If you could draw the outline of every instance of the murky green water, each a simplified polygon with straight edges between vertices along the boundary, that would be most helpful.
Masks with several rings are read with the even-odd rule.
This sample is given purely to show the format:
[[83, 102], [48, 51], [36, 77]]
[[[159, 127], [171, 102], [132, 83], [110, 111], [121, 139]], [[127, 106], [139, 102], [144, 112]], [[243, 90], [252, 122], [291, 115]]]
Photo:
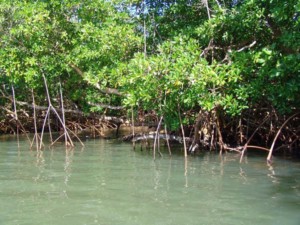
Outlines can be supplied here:
[[73, 151], [65, 151], [63, 147], [56, 147], [52, 150], [48, 149], [39, 154], [35, 151], [30, 151], [27, 141], [20, 142], [22, 147], [18, 148], [14, 139], [10, 140], [1, 138], [0, 143], [0, 224], [7, 225], [27, 224], [32, 225], [38, 224], [69, 225], [100, 224], [144, 225], [169, 224], [179, 225], [200, 224], [226, 224], [230, 225], [239, 224], [276, 224], [281, 225], [300, 224], [300, 163], [276, 158], [273, 167], [267, 167], [264, 157], [248, 157], [245, 163], [240, 164], [237, 154], [227, 154], [221, 158], [217, 155], [210, 154], [194, 157], [189, 156], [186, 162], [182, 156], [176, 155], [170, 157], [166, 155], [153, 161], [151, 153], [138, 151], [134, 152], [129, 144], [103, 140], [88, 140], [84, 149], [77, 148]]

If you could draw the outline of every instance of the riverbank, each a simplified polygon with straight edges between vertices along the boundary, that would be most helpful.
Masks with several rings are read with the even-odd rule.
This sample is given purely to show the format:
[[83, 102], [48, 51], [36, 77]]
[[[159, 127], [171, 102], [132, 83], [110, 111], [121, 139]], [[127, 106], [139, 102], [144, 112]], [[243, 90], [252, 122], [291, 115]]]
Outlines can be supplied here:
[[[300, 147], [300, 124], [299, 113], [294, 114], [289, 117], [275, 115], [270, 115], [266, 112], [248, 111], [248, 113], [236, 118], [227, 117], [223, 115], [217, 116], [218, 120], [214, 120], [216, 117], [205, 112], [185, 115], [185, 119], [191, 120], [175, 129], [170, 129], [167, 122], [158, 117], [153, 111], [151, 115], [139, 114], [130, 119], [124, 116], [108, 116], [97, 114], [86, 114], [73, 110], [65, 110], [63, 116], [59, 117], [52, 113], [47, 118], [41, 107], [35, 118], [31, 116], [33, 112], [31, 107], [27, 108], [23, 108], [27, 110], [19, 110], [17, 118], [14, 113], [8, 115], [0, 120], [0, 129], [2, 133], [12, 134], [16, 135], [20, 134], [35, 133], [35, 138], [30, 142], [39, 149], [43, 148], [42, 137], [45, 132], [51, 133], [54, 132], [60, 133], [60, 136], [53, 140], [52, 146], [57, 141], [63, 141], [68, 148], [73, 146], [73, 140], [80, 142], [80, 137], [88, 136], [94, 138], [98, 137], [108, 139], [119, 139], [123, 141], [130, 141], [134, 145], [139, 142], [144, 146], [148, 148], [152, 148], [159, 153], [159, 147], [162, 141], [167, 146], [174, 142], [183, 146], [185, 154], [194, 154], [200, 151], [216, 151], [222, 153], [229, 151], [233, 151], [241, 154], [241, 161], [247, 151], [263, 151], [267, 156], [269, 163], [273, 154], [287, 154], [296, 156], [300, 154], [299, 145]], [[60, 118], [64, 118], [64, 123]]]

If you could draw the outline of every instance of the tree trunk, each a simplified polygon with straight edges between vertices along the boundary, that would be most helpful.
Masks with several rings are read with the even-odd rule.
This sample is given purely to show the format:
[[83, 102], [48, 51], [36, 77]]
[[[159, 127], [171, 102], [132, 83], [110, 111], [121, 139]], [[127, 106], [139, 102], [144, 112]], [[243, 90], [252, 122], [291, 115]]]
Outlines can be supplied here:
[[200, 129], [202, 118], [202, 112], [203, 114], [202, 110], [200, 110], [197, 117], [196, 121], [194, 125], [194, 136], [193, 141], [189, 149], [190, 152], [194, 152], [195, 151], [197, 147], [199, 142], [200, 142]]

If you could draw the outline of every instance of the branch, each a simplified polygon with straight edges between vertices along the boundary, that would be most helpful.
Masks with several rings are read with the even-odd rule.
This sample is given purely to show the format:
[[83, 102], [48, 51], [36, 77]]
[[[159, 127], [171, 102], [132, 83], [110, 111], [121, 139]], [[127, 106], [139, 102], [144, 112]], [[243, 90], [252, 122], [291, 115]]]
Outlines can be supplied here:
[[[119, 92], [120, 91], [114, 88], [106, 88], [102, 89], [98, 83], [94, 84], [89, 82], [89, 84], [91, 84], [98, 89], [101, 93], [106, 94], [114, 94], [119, 96], [123, 96], [123, 94]], [[84, 76], [84, 72], [78, 67], [75, 64], [71, 63], [68, 65], [78, 74], [83, 77]]]
[[0, 106], [0, 110], [1, 109], [5, 111], [12, 117], [14, 117], [14, 112], [2, 106]]
[[[84, 114], [83, 112], [79, 110], [66, 109], [63, 111], [70, 113], [78, 114], [82, 115]], [[16, 101], [17, 104], [22, 106], [26, 106], [30, 108], [33, 108], [32, 104], [25, 102], [20, 101]], [[35, 109], [38, 110], [48, 110], [48, 106], [46, 107], [47, 106], [43, 106], [35, 105]], [[61, 109], [56, 109], [57, 111], [61, 111]]]
[[100, 107], [105, 108], [116, 110], [121, 110], [125, 108], [122, 106], [113, 106], [100, 103], [96, 103], [98, 104], [94, 103], [88, 102], [89, 105]]
[[246, 49], [248, 49], [252, 47], [256, 44], [256, 41], [253, 41], [252, 43], [237, 50], [237, 52], [240, 52]]
[[295, 113], [295, 114], [289, 117], [282, 125], [279, 129], [276, 135], [270, 148], [269, 153], [267, 158], [267, 162], [269, 163], [271, 162], [272, 154], [276, 141], [278, 137], [281, 132], [281, 131], [288, 122], [293, 118], [299, 114], [300, 114], [300, 113]]
[[[104, 121], [111, 121], [114, 123], [118, 123], [120, 124], [124, 122], [123, 119], [116, 117], [105, 116], [101, 116], [98, 118]], [[79, 110], [65, 109], [64, 110], [65, 113], [70, 113], [79, 115], [84, 116], [85, 114], [85, 113]], [[19, 105], [26, 106], [30, 108], [33, 108], [33, 105], [26, 102], [18, 101], [15, 102]], [[48, 110], [48, 107], [44, 106], [35, 105], [35, 109], [40, 111], [43, 110], [45, 111]], [[2, 108], [9, 112], [13, 113], [13, 112], [1, 106], [0, 107], [1, 108]], [[55, 108], [57, 112], [61, 112], [61, 109], [58, 108], [58, 109]], [[116, 107], [114, 108], [121, 107], [122, 106], [115, 106]], [[110, 106], [106, 105], [109, 107], [114, 107], [114, 106]], [[85, 116], [88, 117], [89, 115]]]
[[254, 136], [255, 134], [262, 126], [269, 118], [269, 116], [266, 116], [262, 123], [260, 124], [252, 134], [244, 146], [242, 150], [242, 153], [240, 159], [240, 163], [241, 163], [246, 150], [247, 150], [248, 145]]
[[220, 49], [224, 50], [224, 48], [218, 47], [214, 45], [213, 44], [213, 39], [211, 39], [208, 45], [202, 52], [200, 55], [200, 57], [205, 56], [206, 56], [209, 51], [212, 50], [216, 49]]
[[[236, 45], [231, 45], [225, 46], [223, 47], [214, 45], [212, 40], [211, 39], [208, 45], [202, 52], [200, 56], [200, 57], [205, 56], [206, 56], [209, 51], [216, 50], [222, 50], [227, 52], [232, 52], [232, 50], [237, 50], [235, 51], [240, 52], [246, 49], [250, 49], [251, 48], [257, 43], [256, 40], [252, 41], [249, 45], [248, 43], [249, 43], [249, 40], [246, 40]], [[229, 60], [227, 54], [224, 60], [223, 58], [223, 61]]]

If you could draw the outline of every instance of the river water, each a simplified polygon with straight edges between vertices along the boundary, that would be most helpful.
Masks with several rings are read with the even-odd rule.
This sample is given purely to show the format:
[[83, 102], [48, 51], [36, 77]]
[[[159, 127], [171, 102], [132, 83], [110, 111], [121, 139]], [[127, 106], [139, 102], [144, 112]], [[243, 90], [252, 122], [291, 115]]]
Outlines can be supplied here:
[[165, 150], [163, 157], [152, 158], [152, 154], [147, 151], [133, 150], [130, 144], [117, 142], [110, 140], [86, 140], [84, 148], [77, 147], [72, 151], [66, 151], [62, 145], [51, 149], [47, 148], [41, 152], [30, 150], [28, 142], [21, 140], [19, 148], [14, 138], [0, 138], [0, 224], [7, 225], [83, 225], [87, 224], [158, 225], [226, 224], [230, 225], [241, 224], [257, 224], [300, 225], [300, 163], [287, 159], [275, 158], [273, 166], [266, 165], [265, 156], [257, 155], [248, 156], [243, 163], [239, 163], [239, 158], [237, 154], [226, 154], [221, 157], [216, 154], [206, 153], [196, 156], [188, 156], [186, 161], [179, 151], [170, 158]]

